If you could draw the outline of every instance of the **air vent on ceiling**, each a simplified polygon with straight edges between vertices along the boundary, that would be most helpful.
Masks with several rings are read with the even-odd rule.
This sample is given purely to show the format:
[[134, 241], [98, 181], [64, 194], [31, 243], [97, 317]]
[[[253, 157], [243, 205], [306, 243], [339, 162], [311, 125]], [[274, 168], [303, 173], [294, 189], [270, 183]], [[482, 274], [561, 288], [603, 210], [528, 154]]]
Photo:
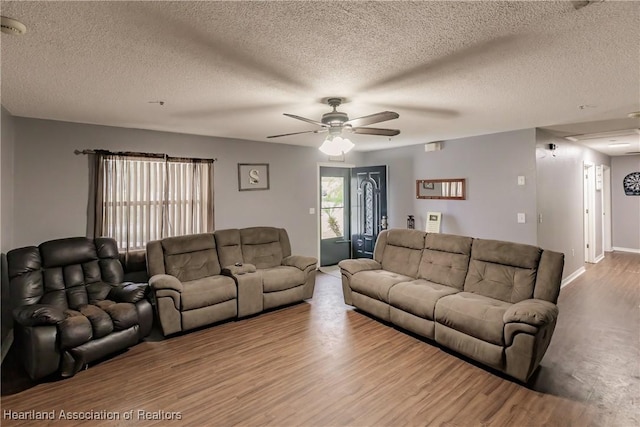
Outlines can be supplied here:
[[2, 16], [0, 20], [0, 28], [3, 33], [15, 35], [23, 35], [26, 31], [26, 26], [20, 22], [14, 19]]
[[635, 128], [633, 129], [629, 129], [613, 131], [588, 134], [581, 134], [569, 136], [566, 136], [565, 139], [575, 142], [586, 141], [607, 138], [616, 138], [636, 135], [640, 135], [640, 129]]

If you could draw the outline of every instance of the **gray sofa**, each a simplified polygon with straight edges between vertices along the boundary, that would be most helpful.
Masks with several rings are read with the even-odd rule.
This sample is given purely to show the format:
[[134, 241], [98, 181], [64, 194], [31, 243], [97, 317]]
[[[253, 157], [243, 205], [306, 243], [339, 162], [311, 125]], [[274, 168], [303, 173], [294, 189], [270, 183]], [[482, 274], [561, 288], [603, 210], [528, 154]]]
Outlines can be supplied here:
[[224, 320], [256, 314], [264, 310], [301, 301], [312, 297], [315, 283], [316, 258], [292, 255], [290, 243], [286, 230], [272, 227], [252, 227], [250, 228], [221, 230], [211, 233], [175, 237], [149, 242], [147, 246], [147, 267], [150, 278], [149, 282], [163, 334], [167, 335], [196, 328]]
[[343, 260], [339, 263], [345, 302], [376, 317], [427, 338], [522, 381], [526, 382], [538, 366], [550, 342], [558, 314], [557, 303], [565, 255], [529, 245], [443, 234], [427, 233], [416, 230], [391, 229], [380, 233], [374, 251], [374, 259]]

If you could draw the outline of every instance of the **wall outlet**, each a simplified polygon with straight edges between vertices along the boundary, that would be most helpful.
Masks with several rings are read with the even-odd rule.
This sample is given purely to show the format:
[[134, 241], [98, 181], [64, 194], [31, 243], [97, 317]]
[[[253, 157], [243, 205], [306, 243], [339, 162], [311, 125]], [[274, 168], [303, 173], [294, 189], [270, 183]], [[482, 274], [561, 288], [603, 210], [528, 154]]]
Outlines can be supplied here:
[[518, 176], [517, 182], [519, 186], [524, 186], [525, 184], [525, 176]]
[[314, 213], [315, 215], [315, 208], [309, 208], [309, 214], [313, 215]]
[[538, 218], [538, 222], [540, 223], [543, 223], [543, 218], [542, 214], [539, 214]]
[[526, 218], [525, 213], [518, 213], [517, 216], [517, 222], [520, 223], [524, 223], [526, 222]]

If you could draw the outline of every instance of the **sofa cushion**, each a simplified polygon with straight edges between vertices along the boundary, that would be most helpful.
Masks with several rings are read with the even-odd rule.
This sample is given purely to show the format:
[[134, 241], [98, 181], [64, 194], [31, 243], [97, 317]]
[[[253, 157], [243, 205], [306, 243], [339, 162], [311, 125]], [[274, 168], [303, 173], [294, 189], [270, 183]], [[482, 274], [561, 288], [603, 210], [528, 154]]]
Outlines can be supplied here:
[[252, 227], [240, 230], [243, 260], [247, 263], [254, 264], [258, 269], [274, 267], [280, 265], [284, 256], [283, 249], [280, 242], [280, 233], [278, 228], [270, 227]]
[[209, 249], [193, 252], [170, 255], [165, 255], [165, 266], [167, 274], [177, 277], [181, 282], [190, 281], [217, 275], [221, 273], [221, 268], [218, 259], [216, 249]]
[[462, 291], [467, 272], [471, 252], [472, 238], [468, 237], [444, 234], [429, 233], [426, 237], [425, 242], [425, 246], [419, 266], [418, 277], [436, 283], [453, 287]]
[[236, 298], [237, 293], [236, 284], [232, 278], [224, 276], [211, 276], [182, 283], [183, 289], [181, 296], [181, 300], [182, 310], [190, 310], [213, 305]]
[[454, 294], [459, 292], [457, 289], [420, 279], [414, 281], [398, 283], [390, 289], [389, 296], [389, 302], [392, 306], [414, 315], [425, 319], [434, 320], [434, 312], [437, 301], [444, 296]]
[[301, 285], [305, 283], [305, 272], [295, 267], [285, 266], [278, 266], [276, 267], [259, 270], [259, 274], [262, 274], [263, 284], [263, 292], [272, 292], [286, 290]]
[[102, 309], [94, 305], [86, 305], [79, 308], [80, 313], [90, 320], [92, 328], [93, 339], [100, 338], [109, 334], [114, 331], [114, 326], [110, 316]]
[[443, 297], [437, 302], [435, 310], [435, 321], [465, 334], [496, 345], [504, 345], [504, 328], [503, 315], [512, 304], [480, 295], [466, 292], [461, 292], [456, 294]]
[[237, 229], [229, 229], [225, 230], [218, 230], [214, 232], [214, 234], [220, 265], [224, 268], [235, 264], [244, 262], [241, 249], [241, 244], [240, 231]]
[[103, 309], [111, 318], [114, 326], [114, 330], [124, 330], [139, 324], [138, 315], [136, 307], [133, 303], [115, 303]]
[[407, 230], [393, 229], [386, 232], [386, 242], [381, 257], [382, 269], [404, 275], [409, 276], [413, 279], [417, 278], [418, 267], [424, 246], [424, 240], [426, 233], [418, 230]]
[[372, 270], [370, 271], [362, 271], [354, 275], [351, 280], [350, 285], [352, 290], [359, 293], [384, 302], [389, 303], [389, 292], [391, 287], [398, 283], [411, 281], [415, 278], [385, 270]]
[[537, 269], [541, 254], [541, 249], [533, 246], [509, 242], [475, 239], [473, 243], [470, 263], [464, 286], [464, 292], [471, 292], [508, 302], [515, 303], [533, 297]]

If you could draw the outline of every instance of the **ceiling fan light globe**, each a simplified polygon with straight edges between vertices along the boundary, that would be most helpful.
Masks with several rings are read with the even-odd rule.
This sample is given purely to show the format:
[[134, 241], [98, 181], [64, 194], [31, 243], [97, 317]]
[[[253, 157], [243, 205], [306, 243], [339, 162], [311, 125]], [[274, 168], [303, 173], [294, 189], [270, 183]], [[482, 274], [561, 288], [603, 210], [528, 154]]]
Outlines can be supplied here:
[[337, 144], [333, 141], [327, 138], [319, 148], [320, 151], [325, 154], [329, 156], [338, 156], [342, 155], [342, 153], [341, 149], [338, 144]]
[[340, 148], [343, 153], [346, 153], [353, 149], [355, 145], [348, 139], [346, 138], [341, 138], [342, 140], [340, 143]]

